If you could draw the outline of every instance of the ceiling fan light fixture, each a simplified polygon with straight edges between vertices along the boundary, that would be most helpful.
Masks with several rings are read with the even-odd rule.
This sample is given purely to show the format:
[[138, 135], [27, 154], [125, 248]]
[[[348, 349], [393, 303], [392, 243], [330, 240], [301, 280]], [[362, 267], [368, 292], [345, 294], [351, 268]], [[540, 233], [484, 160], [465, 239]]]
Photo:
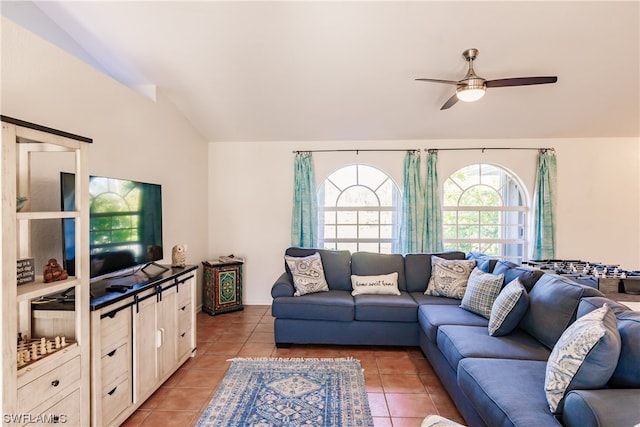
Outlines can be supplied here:
[[459, 100], [465, 102], [472, 102], [476, 101], [480, 99], [484, 96], [485, 92], [485, 87], [459, 87], [457, 90], [456, 95]]

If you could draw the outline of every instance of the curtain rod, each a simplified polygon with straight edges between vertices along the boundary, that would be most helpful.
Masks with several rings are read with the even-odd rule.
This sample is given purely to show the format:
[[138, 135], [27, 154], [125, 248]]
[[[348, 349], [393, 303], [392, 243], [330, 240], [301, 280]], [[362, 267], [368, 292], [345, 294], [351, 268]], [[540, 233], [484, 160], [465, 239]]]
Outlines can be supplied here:
[[416, 152], [420, 152], [420, 149], [323, 149], [319, 150], [293, 150], [292, 153], [295, 154], [305, 153], [324, 152], [356, 152], [356, 154], [360, 152], [392, 152], [396, 151], [397, 152], [405, 151]]
[[541, 148], [529, 147], [471, 147], [469, 148], [427, 148], [424, 150], [430, 153], [440, 151], [453, 151], [476, 150], [480, 150], [483, 152], [487, 150], [533, 150], [546, 152], [547, 151], [555, 151], [555, 148], [547, 148], [539, 147]]

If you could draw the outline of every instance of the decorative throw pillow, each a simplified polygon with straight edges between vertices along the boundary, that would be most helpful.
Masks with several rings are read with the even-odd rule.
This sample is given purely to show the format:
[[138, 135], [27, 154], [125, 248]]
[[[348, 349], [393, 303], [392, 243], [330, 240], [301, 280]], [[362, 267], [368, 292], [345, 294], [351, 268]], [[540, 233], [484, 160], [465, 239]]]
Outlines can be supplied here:
[[520, 281], [518, 277], [504, 287], [494, 302], [491, 311], [489, 319], [488, 331], [491, 336], [501, 336], [509, 334], [518, 324], [524, 315], [528, 307], [529, 301], [525, 286]]
[[421, 422], [421, 427], [465, 427], [460, 424], [448, 419], [438, 415], [429, 415]]
[[467, 287], [461, 302], [460, 307], [466, 310], [480, 315], [488, 319], [490, 318], [492, 307], [495, 300], [499, 294], [504, 281], [504, 274], [495, 275], [483, 272], [477, 267], [475, 267], [468, 278]]
[[550, 409], [554, 414], [561, 413], [563, 400], [566, 393], [573, 389], [595, 389], [604, 387], [615, 370], [620, 353], [621, 345], [621, 339], [618, 331], [616, 318], [611, 309], [606, 305], [578, 319], [564, 331], [552, 351], [547, 363], [544, 388]]
[[458, 299], [462, 299], [466, 290], [468, 278], [476, 265], [476, 260], [447, 260], [436, 256], [432, 256], [432, 267], [431, 276], [425, 294], [435, 296], [440, 296]]
[[394, 272], [386, 275], [370, 276], [363, 276], [351, 275], [352, 287], [353, 289], [352, 296], [368, 294], [402, 295], [398, 288], [398, 272]]
[[325, 277], [321, 258], [320, 254], [317, 252], [312, 255], [305, 257], [297, 257], [285, 256], [285, 260], [291, 272], [293, 279], [295, 290], [294, 296], [301, 296], [306, 294], [320, 292], [329, 290]]

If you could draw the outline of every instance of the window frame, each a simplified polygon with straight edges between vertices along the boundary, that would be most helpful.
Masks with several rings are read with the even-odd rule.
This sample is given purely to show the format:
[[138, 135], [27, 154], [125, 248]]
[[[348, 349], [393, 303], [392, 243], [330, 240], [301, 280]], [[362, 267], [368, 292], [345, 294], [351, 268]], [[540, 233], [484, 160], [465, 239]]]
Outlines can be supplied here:
[[[493, 256], [521, 264], [528, 259], [529, 243], [529, 216], [530, 210], [526, 188], [520, 178], [514, 173], [501, 165], [487, 162], [479, 162], [466, 165], [454, 171], [443, 181], [442, 188], [443, 242], [445, 250], [461, 250], [462, 245], [476, 246], [472, 250], [486, 252], [492, 245], [498, 245], [497, 253], [488, 252]], [[489, 187], [498, 195], [501, 204], [496, 206], [470, 205], [460, 205], [461, 200], [467, 191], [480, 186]], [[511, 183], [503, 183], [497, 188], [482, 180], [484, 166], [492, 167], [500, 171], [502, 177], [508, 179]], [[463, 170], [474, 166], [478, 169], [478, 181], [463, 188], [459, 182], [451, 177]], [[446, 195], [447, 183], [450, 179], [461, 191], [456, 201], [456, 205], [446, 205]], [[478, 221], [474, 223], [461, 223], [459, 212], [478, 212]], [[500, 212], [498, 224], [482, 222], [482, 212]], [[462, 227], [478, 228], [476, 237], [468, 238], [461, 238], [458, 230]], [[500, 237], [496, 238], [482, 237], [482, 227], [497, 227]], [[513, 185], [512, 191], [516, 189], [520, 205], [508, 204], [506, 192]], [[446, 227], [454, 227], [456, 238], [447, 238]], [[510, 227], [517, 229], [518, 237], [508, 236], [506, 230]], [[448, 216], [446, 212], [455, 212], [455, 223], [447, 223]], [[507, 216], [516, 216], [516, 221], [507, 218]]]
[[[362, 163], [355, 163], [336, 169], [321, 182], [317, 190], [318, 200], [318, 244], [320, 248], [337, 250], [346, 249], [352, 251], [364, 251], [382, 253], [397, 253], [399, 249], [399, 236], [401, 213], [402, 193], [399, 187], [390, 175], [383, 170], [375, 166]], [[354, 187], [363, 187], [370, 191], [376, 198], [377, 206], [366, 205], [358, 206], [340, 206], [339, 200], [343, 194]], [[363, 183], [360, 174], [360, 167], [373, 168], [385, 177], [375, 189]], [[355, 181], [347, 185], [338, 186], [332, 178], [336, 174], [355, 166]], [[381, 198], [377, 191], [388, 183], [392, 186], [392, 206], [382, 206]], [[326, 206], [325, 202], [325, 186], [328, 182], [338, 190], [335, 205]], [[372, 226], [377, 226], [378, 237], [360, 237], [361, 227]], [[373, 224], [361, 222], [361, 212], [377, 212], [377, 223]], [[356, 232], [354, 237], [339, 237], [339, 226], [353, 226]], [[339, 222], [339, 212], [355, 212], [355, 222]], [[335, 226], [335, 237], [325, 237], [325, 227]], [[391, 227], [391, 237], [383, 237], [382, 227]], [[390, 213], [390, 223], [383, 223], [381, 217], [386, 213]], [[326, 215], [334, 213], [334, 223], [326, 223]], [[372, 248], [377, 245], [377, 251]]]

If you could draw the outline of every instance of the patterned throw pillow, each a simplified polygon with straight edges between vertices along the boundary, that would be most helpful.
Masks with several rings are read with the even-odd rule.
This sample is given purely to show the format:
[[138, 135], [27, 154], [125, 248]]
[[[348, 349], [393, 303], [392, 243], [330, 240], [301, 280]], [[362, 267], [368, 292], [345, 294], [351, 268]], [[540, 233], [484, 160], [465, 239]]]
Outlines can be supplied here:
[[422, 422], [421, 427], [465, 427], [460, 424], [448, 419], [438, 415], [428, 415]]
[[458, 299], [462, 299], [465, 293], [469, 276], [476, 265], [476, 260], [447, 260], [436, 256], [432, 256], [432, 267], [431, 276], [425, 294], [435, 296], [440, 296]]
[[495, 275], [483, 272], [477, 266], [471, 273], [468, 280], [467, 287], [461, 302], [460, 307], [466, 310], [480, 315], [488, 319], [490, 318], [492, 307], [495, 300], [499, 294], [504, 281], [504, 274]]
[[563, 400], [566, 393], [574, 389], [595, 389], [604, 387], [615, 370], [620, 353], [621, 345], [621, 339], [618, 331], [616, 318], [611, 309], [606, 304], [601, 307], [582, 317], [577, 320], [565, 330], [555, 345], [547, 362], [544, 388], [550, 409], [554, 414], [561, 413]]
[[509, 334], [518, 324], [524, 315], [528, 307], [529, 301], [528, 295], [524, 286], [517, 277], [504, 287], [494, 302], [491, 311], [489, 319], [488, 331], [491, 336], [501, 336]]
[[321, 258], [320, 254], [317, 252], [312, 255], [305, 257], [293, 257], [285, 255], [285, 260], [291, 272], [293, 279], [295, 290], [294, 296], [301, 296], [306, 294], [320, 292], [329, 290], [325, 277]]
[[398, 272], [394, 272], [386, 275], [370, 276], [363, 276], [351, 275], [352, 287], [353, 287], [352, 296], [368, 294], [401, 295], [401, 293], [398, 288]]

